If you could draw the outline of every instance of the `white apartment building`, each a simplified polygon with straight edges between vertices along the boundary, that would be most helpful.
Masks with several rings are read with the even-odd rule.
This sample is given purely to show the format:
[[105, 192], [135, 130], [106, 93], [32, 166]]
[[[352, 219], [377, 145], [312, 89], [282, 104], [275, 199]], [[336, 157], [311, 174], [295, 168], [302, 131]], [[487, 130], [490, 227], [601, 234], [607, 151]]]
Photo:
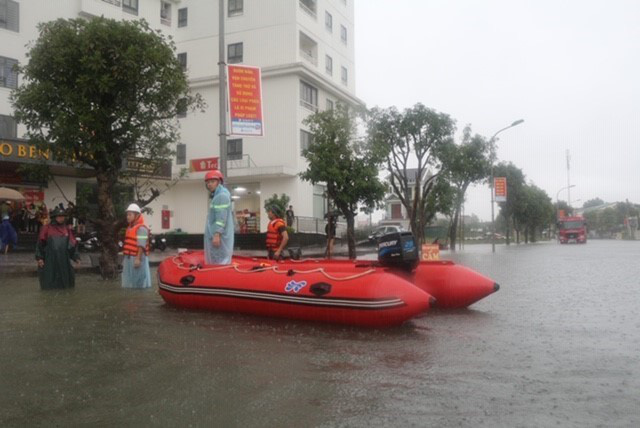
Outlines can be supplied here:
[[[297, 175], [307, 167], [300, 151], [311, 141], [302, 121], [315, 111], [331, 108], [339, 102], [352, 106], [364, 104], [355, 95], [354, 36], [354, 0], [225, 0], [225, 42], [227, 46], [227, 62], [261, 67], [265, 137], [228, 137], [227, 186], [233, 194], [235, 212], [249, 213], [264, 232], [268, 220], [262, 209], [264, 200], [275, 194], [288, 194], [297, 216], [322, 218], [326, 209], [323, 187], [303, 182]], [[186, 68], [191, 89], [201, 94], [207, 104], [206, 112], [191, 113], [179, 118], [182, 133], [172, 171], [188, 168], [192, 160], [219, 156], [218, 0], [0, 0], [0, 145], [0, 184], [28, 191], [31, 185], [20, 180], [16, 172], [16, 165], [30, 160], [19, 147], [24, 130], [11, 119], [10, 92], [19, 82], [20, 77], [12, 74], [11, 64], [26, 61], [26, 45], [37, 38], [37, 23], [55, 19], [102, 16], [115, 19], [145, 19], [154, 27], [173, 37], [176, 43], [178, 57]], [[147, 219], [155, 233], [177, 229], [191, 233], [201, 233], [206, 218], [207, 198], [203, 182], [204, 172], [190, 172], [186, 177], [151, 204], [154, 214]], [[63, 201], [62, 194], [73, 201], [79, 182], [92, 182], [86, 172], [60, 166], [55, 168], [57, 184], [44, 188], [44, 200], [49, 207]], [[170, 213], [170, 226], [162, 229], [161, 212]]]

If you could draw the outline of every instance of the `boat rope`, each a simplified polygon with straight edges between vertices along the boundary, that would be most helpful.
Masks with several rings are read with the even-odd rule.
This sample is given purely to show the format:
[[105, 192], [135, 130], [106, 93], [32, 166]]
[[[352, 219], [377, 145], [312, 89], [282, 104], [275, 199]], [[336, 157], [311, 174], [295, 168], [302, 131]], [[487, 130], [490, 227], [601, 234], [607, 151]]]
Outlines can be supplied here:
[[224, 265], [212, 267], [203, 267], [199, 265], [193, 265], [185, 266], [185, 264], [176, 260], [180, 256], [173, 256], [172, 260], [179, 270], [180, 269], [189, 271], [208, 272], [229, 269], [233, 269], [237, 272], [242, 274], [272, 271], [277, 274], [284, 274], [288, 275], [297, 274], [303, 274], [320, 273], [329, 279], [336, 281], [346, 281], [351, 280], [368, 275], [375, 272], [375, 267], [355, 274], [342, 277], [337, 277], [328, 273], [321, 267], [308, 270], [296, 270], [292, 269], [288, 270], [279, 270], [277, 266], [273, 266], [269, 265], [256, 267], [248, 270], [241, 270], [238, 263], [233, 263], [228, 265]]

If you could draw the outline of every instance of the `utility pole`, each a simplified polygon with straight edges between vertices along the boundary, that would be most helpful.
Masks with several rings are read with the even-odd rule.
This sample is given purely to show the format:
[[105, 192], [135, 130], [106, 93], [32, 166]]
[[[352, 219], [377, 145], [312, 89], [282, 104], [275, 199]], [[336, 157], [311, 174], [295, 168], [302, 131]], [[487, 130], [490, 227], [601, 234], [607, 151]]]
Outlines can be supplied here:
[[226, 93], [226, 63], [225, 30], [224, 26], [225, 18], [225, 4], [224, 0], [219, 0], [219, 56], [218, 60], [219, 70], [219, 107], [220, 111], [219, 118], [220, 123], [219, 128], [219, 169], [225, 179], [225, 185], [227, 178], [227, 132], [226, 128], [227, 116], [226, 112], [227, 108]]

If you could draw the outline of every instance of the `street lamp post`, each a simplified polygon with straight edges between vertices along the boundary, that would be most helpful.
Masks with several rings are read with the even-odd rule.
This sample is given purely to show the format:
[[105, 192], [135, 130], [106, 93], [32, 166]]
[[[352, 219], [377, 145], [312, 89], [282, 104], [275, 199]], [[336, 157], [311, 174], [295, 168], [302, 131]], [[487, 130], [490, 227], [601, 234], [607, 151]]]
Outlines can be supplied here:
[[570, 185], [562, 188], [557, 192], [556, 199], [556, 208], [558, 211], [559, 201], [559, 193], [563, 191], [563, 190], [567, 190], [571, 188], [576, 187], [576, 185]]
[[491, 209], [492, 249], [492, 253], [495, 253], [495, 236], [496, 232], [495, 228], [494, 209], [495, 196], [494, 185], [494, 165], [496, 156], [495, 149], [495, 144], [496, 136], [500, 133], [508, 129], [518, 125], [525, 121], [521, 119], [515, 121], [510, 125], [495, 132], [489, 141], [491, 149], [491, 180], [490, 184], [491, 192]]

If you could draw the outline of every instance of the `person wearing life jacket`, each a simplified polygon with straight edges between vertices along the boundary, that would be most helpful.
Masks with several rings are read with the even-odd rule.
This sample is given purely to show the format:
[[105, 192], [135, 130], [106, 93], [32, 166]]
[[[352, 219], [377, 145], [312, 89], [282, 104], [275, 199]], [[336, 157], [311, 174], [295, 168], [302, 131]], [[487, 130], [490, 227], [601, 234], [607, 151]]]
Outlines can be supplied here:
[[149, 229], [145, 224], [140, 208], [137, 204], [133, 203], [127, 207], [126, 213], [128, 225], [124, 239], [123, 256], [122, 288], [147, 288], [151, 287], [151, 277], [148, 256], [150, 247], [149, 242]]
[[205, 184], [210, 198], [207, 219], [205, 227], [204, 242], [205, 264], [223, 265], [231, 263], [234, 243], [234, 233], [235, 231], [230, 192], [223, 186], [224, 178], [222, 174], [219, 170], [213, 170], [206, 173], [205, 178]]
[[266, 245], [268, 252], [268, 258], [278, 260], [283, 258], [282, 253], [288, 242], [289, 238], [286, 225], [282, 218], [282, 214], [280, 208], [274, 205], [270, 205], [266, 210], [270, 221], [268, 225], [266, 239]]

